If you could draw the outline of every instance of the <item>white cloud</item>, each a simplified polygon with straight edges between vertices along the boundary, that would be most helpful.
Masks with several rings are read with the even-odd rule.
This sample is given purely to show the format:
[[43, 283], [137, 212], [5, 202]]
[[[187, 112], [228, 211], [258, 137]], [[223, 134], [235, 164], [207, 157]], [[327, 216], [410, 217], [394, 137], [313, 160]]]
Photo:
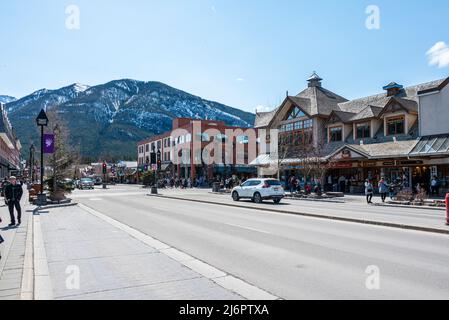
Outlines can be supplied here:
[[270, 110], [270, 108], [262, 105], [259, 105], [254, 108], [254, 112], [269, 112]]
[[216, 7], [214, 6], [212, 6], [211, 9], [214, 13], [217, 13]]
[[445, 42], [441, 41], [435, 44], [432, 48], [428, 50], [426, 54], [428, 57], [430, 66], [437, 66], [440, 68], [448, 67], [449, 65], [449, 47]]
[[237, 78], [237, 81], [242, 82], [246, 80], [243, 78]]

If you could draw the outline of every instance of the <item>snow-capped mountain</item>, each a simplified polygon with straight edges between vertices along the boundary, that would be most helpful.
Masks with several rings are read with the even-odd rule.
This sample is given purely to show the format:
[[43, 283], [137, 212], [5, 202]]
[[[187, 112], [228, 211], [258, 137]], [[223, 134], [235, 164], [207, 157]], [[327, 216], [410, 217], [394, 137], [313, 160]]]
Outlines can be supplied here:
[[17, 99], [15, 98], [10, 96], [4, 95], [0, 95], [0, 103], [4, 103], [4, 104], [15, 101]]
[[37, 141], [36, 134], [35, 117], [42, 108], [50, 109], [55, 108], [63, 119], [68, 123], [70, 130], [71, 142], [79, 147], [82, 155], [94, 158], [101, 157], [136, 157], [136, 142], [155, 134], [159, 134], [171, 129], [172, 119], [178, 117], [186, 117], [200, 119], [222, 120], [229, 125], [248, 127], [252, 126], [254, 119], [254, 115], [250, 113], [215, 102], [205, 100], [201, 98], [171, 87], [159, 82], [147, 82], [125, 79], [111, 82], [91, 87], [79, 84], [75, 84], [56, 90], [41, 89], [25, 97], [7, 104], [10, 118], [25, 149], [31, 140]]

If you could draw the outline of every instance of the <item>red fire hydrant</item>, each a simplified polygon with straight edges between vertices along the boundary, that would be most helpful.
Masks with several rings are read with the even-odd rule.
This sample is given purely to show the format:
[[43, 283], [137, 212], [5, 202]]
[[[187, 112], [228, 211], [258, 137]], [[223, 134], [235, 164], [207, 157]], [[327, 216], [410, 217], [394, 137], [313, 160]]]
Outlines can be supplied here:
[[446, 223], [449, 227], [449, 193], [447, 194], [446, 195], [445, 201], [446, 205]]

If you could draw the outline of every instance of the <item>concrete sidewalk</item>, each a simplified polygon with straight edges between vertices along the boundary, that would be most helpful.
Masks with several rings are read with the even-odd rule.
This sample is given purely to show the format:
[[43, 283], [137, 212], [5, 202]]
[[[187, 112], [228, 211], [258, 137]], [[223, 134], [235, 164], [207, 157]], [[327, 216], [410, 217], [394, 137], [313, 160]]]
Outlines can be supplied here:
[[361, 197], [352, 197], [349, 202], [343, 203], [332, 203], [284, 199], [280, 205], [275, 205], [272, 201], [267, 201], [262, 204], [255, 204], [248, 200], [242, 200], [238, 202], [233, 201], [230, 194], [212, 194], [208, 191], [196, 190], [175, 190], [168, 189], [160, 190], [159, 196], [169, 199], [174, 199], [212, 204], [217, 204], [232, 207], [255, 209], [276, 213], [294, 214], [318, 218], [360, 223], [413, 230], [447, 234], [449, 234], [449, 226], [445, 226], [446, 220], [446, 214], [445, 210], [433, 209], [424, 209], [401, 207], [386, 207], [378, 205], [368, 205], [363, 201]]
[[245, 298], [264, 299], [276, 299], [267, 293], [189, 256], [140, 232], [82, 205], [39, 210], [34, 217], [34, 249], [35, 299], [71, 299], [87, 300], [108, 299], [169, 300], [173, 299], [186, 300], [240, 300]]
[[[32, 208], [26, 204], [26, 200], [22, 200], [22, 224], [18, 227], [10, 228], [6, 226], [10, 223], [9, 213], [6, 206], [0, 207], [1, 214], [3, 222], [0, 225], [0, 233], [5, 240], [0, 246], [1, 255], [0, 266], [0, 300], [18, 300], [22, 298], [22, 293], [26, 290], [22, 289], [24, 285], [23, 280], [26, 269], [26, 265], [25, 261], [26, 257], [27, 241], [29, 241], [29, 229], [32, 220]], [[27, 199], [27, 194], [24, 194], [24, 199]]]

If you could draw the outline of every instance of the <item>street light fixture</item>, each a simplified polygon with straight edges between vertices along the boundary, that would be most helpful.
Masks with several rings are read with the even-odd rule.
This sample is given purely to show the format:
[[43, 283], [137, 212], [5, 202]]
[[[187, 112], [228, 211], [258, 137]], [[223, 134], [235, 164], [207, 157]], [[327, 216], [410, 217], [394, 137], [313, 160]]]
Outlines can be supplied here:
[[36, 119], [37, 126], [41, 126], [41, 161], [40, 180], [41, 188], [40, 193], [38, 196], [38, 205], [43, 205], [47, 203], [46, 197], [43, 191], [44, 191], [44, 158], [44, 127], [48, 126], [49, 119], [48, 118], [44, 110], [42, 109]]

